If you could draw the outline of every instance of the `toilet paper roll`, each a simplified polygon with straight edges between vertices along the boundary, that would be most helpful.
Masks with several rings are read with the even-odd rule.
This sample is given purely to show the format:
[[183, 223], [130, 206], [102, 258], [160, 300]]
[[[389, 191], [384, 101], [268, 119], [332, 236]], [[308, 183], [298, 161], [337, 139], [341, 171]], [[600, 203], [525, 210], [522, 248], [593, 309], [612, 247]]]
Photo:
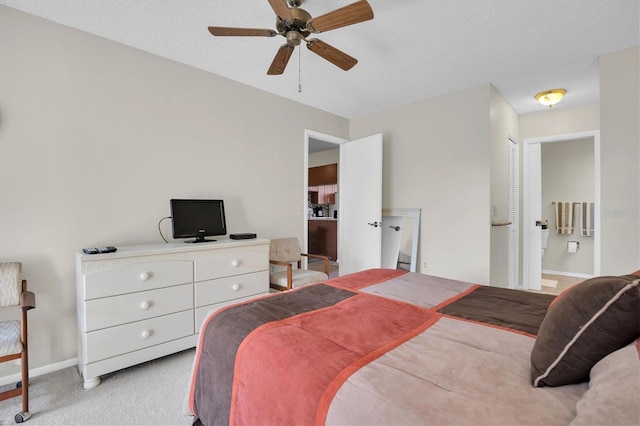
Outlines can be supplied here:
[[575, 241], [570, 241], [569, 240], [567, 249], [568, 253], [577, 253], [577, 252], [579, 248], [579, 242]]

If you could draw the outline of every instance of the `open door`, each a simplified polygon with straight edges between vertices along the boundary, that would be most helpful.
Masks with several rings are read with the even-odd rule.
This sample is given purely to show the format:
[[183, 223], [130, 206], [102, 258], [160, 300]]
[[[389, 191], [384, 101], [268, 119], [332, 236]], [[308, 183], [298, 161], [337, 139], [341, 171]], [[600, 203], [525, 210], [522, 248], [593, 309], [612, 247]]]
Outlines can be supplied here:
[[342, 275], [381, 266], [382, 206], [382, 164], [383, 152], [382, 145], [383, 139], [381, 134], [377, 134], [340, 145], [340, 169], [338, 191], [339, 200], [338, 223], [340, 268], [338, 272]]

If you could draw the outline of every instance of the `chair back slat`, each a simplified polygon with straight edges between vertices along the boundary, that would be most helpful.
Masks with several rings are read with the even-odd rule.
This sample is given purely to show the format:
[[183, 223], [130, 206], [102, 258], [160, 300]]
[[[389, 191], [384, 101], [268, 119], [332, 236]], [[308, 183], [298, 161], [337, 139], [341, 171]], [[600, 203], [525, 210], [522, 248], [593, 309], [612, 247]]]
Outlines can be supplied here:
[[22, 291], [21, 284], [21, 262], [6, 262], [4, 263], [0, 263], [0, 307], [5, 307], [16, 306], [20, 304], [20, 295]]
[[269, 259], [272, 260], [286, 262], [297, 262], [301, 261], [301, 252], [297, 238], [283, 238], [281, 239], [272, 239], [270, 245], [270, 250]]

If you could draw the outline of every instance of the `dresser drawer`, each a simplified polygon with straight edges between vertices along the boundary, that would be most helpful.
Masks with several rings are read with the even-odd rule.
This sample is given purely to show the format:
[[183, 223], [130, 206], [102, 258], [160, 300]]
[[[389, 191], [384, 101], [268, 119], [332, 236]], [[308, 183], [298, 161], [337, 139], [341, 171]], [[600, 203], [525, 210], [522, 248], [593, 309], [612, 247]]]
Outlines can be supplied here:
[[170, 287], [92, 300], [86, 301], [86, 331], [91, 331], [118, 325], [160, 316], [186, 310], [193, 309], [193, 287], [190, 283], [178, 286]]
[[193, 334], [194, 330], [194, 314], [192, 310], [182, 312], [95, 331], [86, 334], [85, 357], [85, 363], [89, 363], [160, 344]]
[[269, 290], [269, 284], [268, 271], [261, 271], [261, 272], [199, 282], [195, 284], [195, 306], [198, 307], [219, 303], [224, 301], [233, 300], [261, 293], [267, 293]]
[[195, 281], [202, 281], [231, 276], [250, 273], [268, 269], [268, 245], [264, 245], [265, 249], [252, 251], [245, 248], [238, 250], [231, 250], [199, 259], [195, 261], [194, 272], [195, 270]]
[[193, 261], [163, 261], [161, 262], [147, 262], [128, 264], [86, 273], [84, 277], [84, 300], [136, 292], [188, 283], [192, 283], [193, 273]]

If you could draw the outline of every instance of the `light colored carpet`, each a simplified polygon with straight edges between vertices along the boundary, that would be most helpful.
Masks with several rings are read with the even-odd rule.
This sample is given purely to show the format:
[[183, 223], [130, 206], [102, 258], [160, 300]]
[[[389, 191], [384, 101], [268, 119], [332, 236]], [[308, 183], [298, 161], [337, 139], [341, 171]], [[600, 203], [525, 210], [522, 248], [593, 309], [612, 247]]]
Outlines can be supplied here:
[[[81, 377], [75, 367], [68, 368], [31, 379], [30, 394], [30, 411], [33, 415], [24, 425], [192, 425], [193, 418], [185, 413], [185, 403], [195, 349], [182, 352], [122, 370], [102, 377], [102, 383], [92, 390], [84, 390]], [[14, 417], [21, 409], [21, 396], [0, 402], [0, 425], [14, 425]]]
[[556, 288], [558, 284], [558, 281], [556, 280], [542, 278], [542, 286], [554, 288]]

